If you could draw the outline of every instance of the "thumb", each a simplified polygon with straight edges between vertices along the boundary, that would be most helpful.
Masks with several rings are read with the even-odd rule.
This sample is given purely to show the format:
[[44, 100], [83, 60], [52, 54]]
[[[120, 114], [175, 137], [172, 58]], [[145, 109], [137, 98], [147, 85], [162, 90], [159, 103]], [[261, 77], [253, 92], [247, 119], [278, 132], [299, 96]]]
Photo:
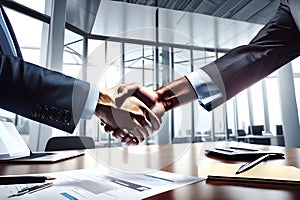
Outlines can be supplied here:
[[133, 96], [133, 93], [140, 87], [135, 83], [130, 83], [132, 84], [122, 85], [117, 88], [117, 94], [115, 100], [117, 108], [118, 107], [120, 107], [128, 97]]

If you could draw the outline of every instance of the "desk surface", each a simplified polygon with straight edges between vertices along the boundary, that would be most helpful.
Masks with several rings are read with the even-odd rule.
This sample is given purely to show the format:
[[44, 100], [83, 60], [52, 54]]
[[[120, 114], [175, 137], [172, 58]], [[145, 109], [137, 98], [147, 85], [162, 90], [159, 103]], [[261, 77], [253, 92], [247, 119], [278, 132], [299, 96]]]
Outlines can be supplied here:
[[[187, 175], [197, 176], [198, 172], [197, 164], [205, 165], [209, 165], [220, 162], [231, 163], [243, 163], [243, 161], [230, 161], [204, 156], [205, 149], [213, 148], [217, 145], [221, 147], [233, 144], [226, 142], [219, 142], [217, 143], [174, 144], [173, 145], [157, 146], [156, 145], [118, 148], [103, 148], [87, 150], [85, 155], [80, 157], [52, 164], [0, 164], [0, 175], [22, 174], [35, 173], [42, 173], [89, 168], [94, 168], [99, 166], [108, 165], [115, 167], [118, 165], [123, 165], [132, 168], [132, 166], [141, 164], [139, 162], [143, 163], [144, 167], [160, 169], [171, 172]], [[204, 181], [190, 185], [157, 195], [148, 199], [211, 199], [215, 200], [220, 199], [228, 200], [265, 199], [279, 199], [283, 200], [300, 199], [300, 186], [258, 183], [248, 183], [221, 181], [208, 182]], [[300, 168], [300, 149], [270, 146], [265, 147], [285, 153], [286, 159], [265, 161], [265, 163], [271, 165], [290, 165]], [[250, 145], [248, 144], [234, 143], [240, 145]]]

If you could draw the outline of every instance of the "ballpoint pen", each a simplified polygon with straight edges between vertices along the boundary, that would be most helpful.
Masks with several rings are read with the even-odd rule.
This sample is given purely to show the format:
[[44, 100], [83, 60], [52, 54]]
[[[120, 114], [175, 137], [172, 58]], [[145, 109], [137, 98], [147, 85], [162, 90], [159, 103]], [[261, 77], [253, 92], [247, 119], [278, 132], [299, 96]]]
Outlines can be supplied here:
[[252, 168], [265, 160], [269, 158], [272, 154], [267, 154], [263, 156], [262, 156], [259, 158], [255, 160], [244, 164], [237, 170], [235, 174], [239, 174], [248, 170]]
[[43, 189], [45, 189], [49, 187], [53, 186], [53, 182], [48, 182], [50, 183], [46, 183], [41, 185], [35, 185], [30, 187], [26, 187], [20, 190], [16, 193], [9, 196], [7, 197], [9, 198], [23, 195], [28, 194], [29, 194], [39, 191]]
[[46, 181], [47, 180], [52, 180], [56, 179], [51, 177], [45, 176], [0, 176], [0, 185], [20, 184], [37, 183], [42, 183]]

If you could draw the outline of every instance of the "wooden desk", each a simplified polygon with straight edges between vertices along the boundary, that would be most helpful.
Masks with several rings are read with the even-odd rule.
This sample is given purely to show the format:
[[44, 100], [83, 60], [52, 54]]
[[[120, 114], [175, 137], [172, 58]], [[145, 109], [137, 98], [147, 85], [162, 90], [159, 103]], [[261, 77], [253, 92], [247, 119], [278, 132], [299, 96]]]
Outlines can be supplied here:
[[[161, 168], [166, 171], [187, 175], [198, 176], [197, 164], [208, 165], [219, 162], [232, 163], [243, 163], [240, 161], [238, 162], [206, 157], [203, 150], [221, 145], [222, 147], [230, 144], [226, 142], [219, 142], [217, 143], [178, 144], [162, 146], [142, 146], [126, 148], [106, 148], [86, 150], [86, 155], [74, 159], [52, 164], [0, 164], [0, 175], [55, 172], [57, 171], [81, 169], [84, 168], [93, 168], [98, 166], [102, 166], [101, 162], [106, 162], [106, 164], [114, 166], [121, 163], [134, 169], [136, 165], [142, 164], [133, 159], [138, 155], [144, 160], [143, 165], [150, 168]], [[265, 199], [278, 200], [300, 200], [300, 186], [268, 184], [217, 181], [209, 182], [204, 181], [177, 189], [149, 198], [153, 200], [170, 199], [178, 199], [183, 200], [192, 199], [219, 200], [217, 199], [232, 200]], [[292, 165], [300, 168], [300, 149], [279, 147], [272, 146], [266, 148], [275, 149], [286, 154], [286, 159], [278, 160], [271, 160], [264, 162], [270, 165]], [[158, 157], [153, 160], [154, 154], [149, 152], [156, 152]], [[238, 145], [248, 145], [239, 142]]]

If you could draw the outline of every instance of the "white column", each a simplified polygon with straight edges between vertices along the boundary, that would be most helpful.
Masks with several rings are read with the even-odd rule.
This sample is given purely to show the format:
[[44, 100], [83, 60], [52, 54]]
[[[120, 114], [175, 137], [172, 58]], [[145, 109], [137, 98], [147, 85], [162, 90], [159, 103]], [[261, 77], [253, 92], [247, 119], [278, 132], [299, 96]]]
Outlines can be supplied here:
[[55, 70], [62, 71], [63, 58], [64, 42], [65, 29], [66, 13], [66, 0], [53, 0], [52, 10], [51, 13], [51, 17], [49, 35], [48, 52], [47, 63], [47, 67]]
[[[67, 0], [53, 0], [52, 3], [51, 13], [51, 17], [49, 29], [49, 35], [47, 52], [46, 61], [47, 68], [57, 71], [62, 72], [64, 43], [65, 28], [66, 14], [66, 6]], [[46, 125], [40, 124], [38, 136], [38, 141], [37, 150], [44, 150], [46, 143], [50, 137], [57, 135], [62, 135], [67, 133], [52, 128]]]
[[292, 66], [290, 63], [278, 70], [278, 78], [279, 92], [282, 116], [283, 129], [285, 140], [285, 146], [288, 147], [300, 147], [300, 129], [299, 125], [298, 110], [295, 95], [295, 89], [294, 85], [293, 76]]

